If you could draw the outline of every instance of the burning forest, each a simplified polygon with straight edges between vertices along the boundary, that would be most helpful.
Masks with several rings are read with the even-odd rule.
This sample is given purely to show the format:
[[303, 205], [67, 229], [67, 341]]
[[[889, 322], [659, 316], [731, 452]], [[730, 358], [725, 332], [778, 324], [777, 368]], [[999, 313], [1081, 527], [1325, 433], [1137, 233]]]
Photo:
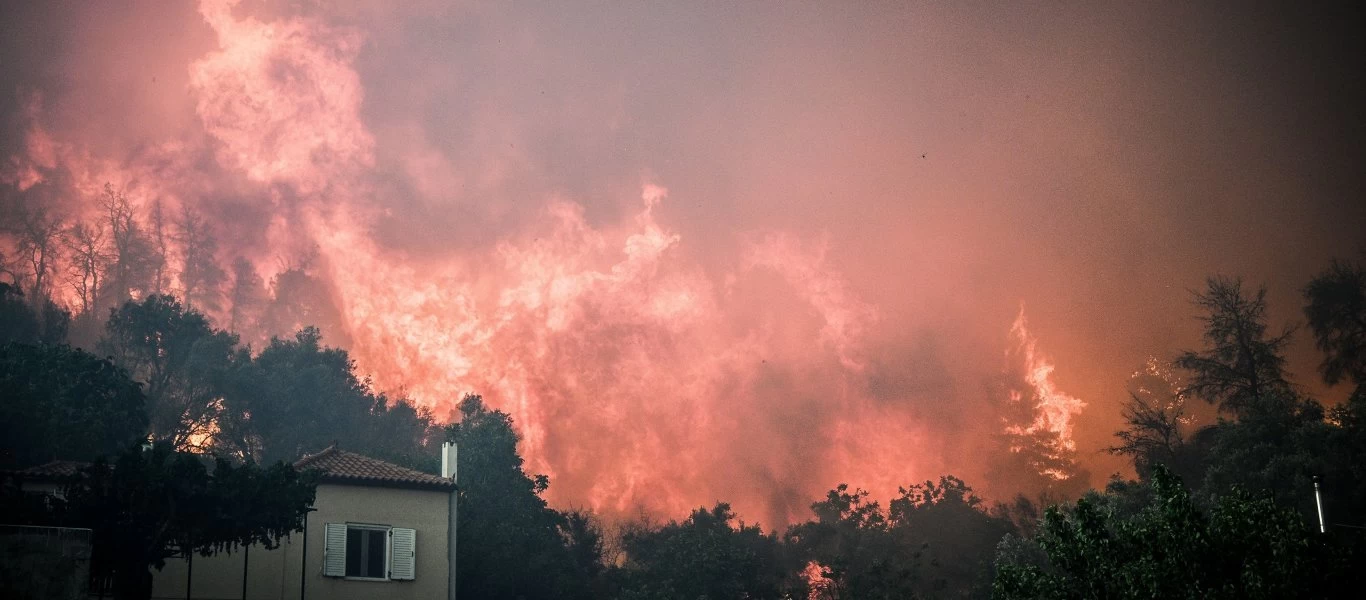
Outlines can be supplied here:
[[[1071, 597], [1221, 593], [1284, 595], [1283, 580], [1331, 597], [1340, 571], [1362, 560], [1363, 424], [1366, 189], [1358, 8], [1264, 6], [660, 5], [450, 5], [446, 3], [205, 1], [42, 4], [5, 7], [0, 49], [0, 381], [5, 501], [18, 524], [93, 531], [89, 582], [123, 598], [161, 597], [179, 560], [209, 560], [331, 534], [330, 486], [392, 467], [394, 480], [450, 493], [448, 591], [472, 597], [696, 598]], [[1175, 546], [1176, 522], [1211, 539], [1178, 560], [1206, 565], [1221, 544], [1247, 549], [1236, 566], [1207, 564], [1207, 574], [1109, 579], [1066, 562], [1068, 543], [1105, 529], [1117, 564], [1144, 564], [1144, 548]], [[199, 482], [186, 504], [259, 507], [224, 522], [110, 503], [149, 492], [159, 469]], [[390, 522], [385, 568], [319, 563], [312, 593], [345, 595], [348, 577], [436, 584], [393, 565], [408, 530], [420, 546], [442, 536]], [[134, 512], [162, 537], [134, 553], [100, 531], [111, 515]], [[66, 463], [59, 501], [33, 504], [33, 483]], [[1301, 563], [1266, 558], [1281, 541], [1309, 548]], [[1230, 588], [1212, 578], [1249, 569], [1274, 573]], [[371, 534], [339, 530], [354, 560]], [[1242, 518], [1278, 525], [1247, 532], [1227, 524]]]

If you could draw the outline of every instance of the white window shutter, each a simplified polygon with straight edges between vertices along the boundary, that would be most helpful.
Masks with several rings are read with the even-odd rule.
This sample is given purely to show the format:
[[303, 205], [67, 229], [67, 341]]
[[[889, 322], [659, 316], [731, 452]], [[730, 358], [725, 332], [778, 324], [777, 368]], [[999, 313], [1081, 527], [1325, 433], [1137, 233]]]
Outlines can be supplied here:
[[415, 529], [399, 528], [391, 528], [390, 566], [390, 580], [415, 580], [415, 567], [416, 533]]
[[334, 577], [345, 577], [346, 570], [347, 525], [343, 523], [327, 523], [325, 529], [325, 543], [323, 565], [323, 575]]

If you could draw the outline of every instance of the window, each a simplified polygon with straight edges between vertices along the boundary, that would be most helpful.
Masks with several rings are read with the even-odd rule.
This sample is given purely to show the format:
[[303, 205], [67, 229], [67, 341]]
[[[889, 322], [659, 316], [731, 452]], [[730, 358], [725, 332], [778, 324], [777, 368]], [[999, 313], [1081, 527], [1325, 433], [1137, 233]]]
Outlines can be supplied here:
[[387, 528], [350, 525], [347, 531], [346, 562], [345, 576], [350, 577], [387, 579], [387, 557], [389, 532]]
[[326, 523], [323, 569], [325, 576], [375, 580], [411, 580], [415, 578], [416, 530], [383, 525], [351, 523]]

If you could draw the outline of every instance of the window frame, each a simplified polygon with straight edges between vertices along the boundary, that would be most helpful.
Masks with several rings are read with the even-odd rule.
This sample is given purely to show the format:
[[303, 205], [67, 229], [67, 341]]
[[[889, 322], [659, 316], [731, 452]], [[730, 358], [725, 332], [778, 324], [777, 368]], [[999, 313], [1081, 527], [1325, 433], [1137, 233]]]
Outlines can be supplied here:
[[[382, 546], [384, 550], [383, 573], [382, 577], [357, 576], [348, 574], [343, 576], [343, 580], [360, 581], [383, 582], [393, 581], [389, 576], [392, 570], [392, 527], [388, 525], [350, 522], [346, 522], [348, 545], [350, 533], [353, 529], [357, 530], [376, 531], [383, 532], [384, 542]], [[348, 549], [348, 565], [349, 567], [349, 547]]]

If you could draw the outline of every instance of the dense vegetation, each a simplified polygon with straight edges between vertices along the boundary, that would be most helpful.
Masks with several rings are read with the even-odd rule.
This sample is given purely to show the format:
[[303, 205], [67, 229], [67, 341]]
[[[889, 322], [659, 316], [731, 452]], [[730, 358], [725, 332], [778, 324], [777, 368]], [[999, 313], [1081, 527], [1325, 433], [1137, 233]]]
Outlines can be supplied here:
[[[989, 504], [952, 475], [904, 487], [884, 504], [860, 489], [842, 483], [812, 503], [809, 518], [780, 532], [745, 523], [724, 503], [698, 508], [679, 520], [606, 523], [588, 512], [551, 509], [542, 497], [551, 481], [523, 469], [513, 417], [469, 395], [447, 425], [403, 398], [379, 393], [359, 374], [345, 350], [324, 344], [325, 304], [306, 301], [306, 269], [286, 269], [267, 291], [246, 266], [223, 269], [213, 263], [213, 241], [191, 213], [175, 225], [196, 255], [182, 257], [179, 297], [170, 295], [156, 238], [128, 216], [127, 201], [111, 188], [105, 196], [106, 222], [62, 228], [40, 215], [26, 215], [20, 262], [8, 263], [14, 284], [0, 283], [0, 469], [22, 468], [57, 458], [97, 462], [70, 483], [64, 501], [35, 503], [7, 482], [2, 490], [6, 513], [21, 521], [83, 524], [96, 528], [97, 567], [121, 574], [124, 597], [146, 597], [147, 574], [175, 552], [213, 552], [245, 544], [271, 544], [297, 527], [314, 488], [286, 463], [342, 439], [347, 449], [433, 472], [442, 441], [460, 445], [459, 594], [468, 598], [1057, 598], [1346, 596], [1341, 588], [1365, 558], [1361, 525], [1366, 525], [1366, 270], [1359, 263], [1334, 262], [1304, 287], [1306, 325], [1322, 355], [1321, 375], [1327, 384], [1356, 386], [1347, 402], [1327, 408], [1303, 393], [1285, 370], [1287, 342], [1298, 332], [1267, 323], [1266, 290], [1214, 276], [1196, 296], [1205, 344], [1174, 358], [1175, 376], [1134, 389], [1112, 452], [1131, 459], [1136, 479], [1114, 478], [1105, 489], [1046, 503], [1023, 497]], [[58, 242], [93, 261], [74, 273], [47, 273], [42, 259]], [[1320, 534], [1311, 489], [1311, 477], [1322, 476], [1329, 533]], [[78, 295], [73, 315], [49, 299], [57, 275]], [[205, 312], [228, 315], [227, 329], [218, 329]], [[265, 339], [259, 332], [284, 328], [295, 335]], [[1196, 401], [1218, 409], [1201, 421]]]

